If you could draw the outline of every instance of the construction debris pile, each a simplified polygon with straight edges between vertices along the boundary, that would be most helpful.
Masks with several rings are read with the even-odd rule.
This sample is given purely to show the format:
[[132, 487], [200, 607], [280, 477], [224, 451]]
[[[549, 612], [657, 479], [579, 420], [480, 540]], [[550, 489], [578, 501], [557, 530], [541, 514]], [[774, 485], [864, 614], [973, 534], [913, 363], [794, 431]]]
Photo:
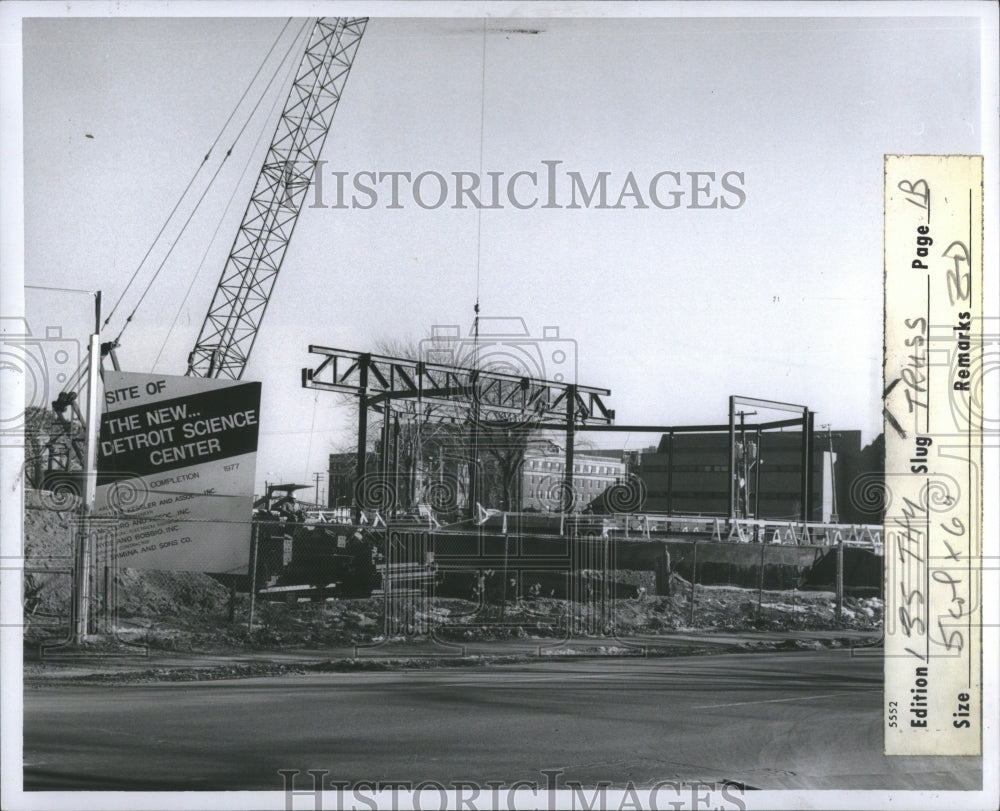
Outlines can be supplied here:
[[[203, 573], [120, 569], [113, 578], [117, 608], [104, 630], [106, 639], [147, 645], [159, 649], [209, 652], [239, 649], [338, 647], [433, 636], [458, 643], [482, 640], [653, 635], [689, 630], [728, 631], [835, 630], [838, 626], [834, 595], [827, 591], [745, 589], [732, 586], [697, 586], [692, 607], [690, 582], [675, 572], [671, 577], [669, 596], [654, 596], [641, 585], [647, 573], [620, 573], [622, 581], [635, 580], [632, 596], [609, 600], [596, 577], [587, 602], [529, 595], [501, 602], [478, 603], [471, 600], [415, 595], [387, 600], [385, 596], [292, 603], [256, 600], [253, 625], [248, 627], [249, 596], [233, 593], [214, 578]], [[47, 509], [29, 492], [25, 512], [25, 649], [66, 637], [71, 600], [72, 513]], [[844, 597], [841, 628], [877, 631], [882, 627], [882, 601], [877, 597]]]

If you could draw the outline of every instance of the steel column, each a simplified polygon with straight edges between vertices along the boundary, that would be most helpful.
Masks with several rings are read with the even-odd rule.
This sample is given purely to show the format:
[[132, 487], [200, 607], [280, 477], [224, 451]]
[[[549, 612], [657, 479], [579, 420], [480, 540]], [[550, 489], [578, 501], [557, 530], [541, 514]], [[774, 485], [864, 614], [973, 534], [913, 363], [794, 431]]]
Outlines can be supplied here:
[[729, 464], [728, 509], [729, 519], [732, 520], [736, 518], [735, 467], [735, 416], [736, 398], [730, 395], [729, 400]]
[[474, 371], [469, 375], [472, 382], [472, 406], [470, 412], [470, 450], [468, 466], [469, 488], [468, 509], [470, 518], [475, 518], [477, 506], [480, 497], [479, 490], [479, 457], [480, 409], [480, 395], [478, 371]]
[[[381, 428], [380, 467], [380, 471], [383, 487], [389, 488], [389, 484], [391, 479], [390, 460], [391, 424], [391, 410], [387, 407], [383, 413], [383, 420]], [[394, 494], [396, 493], [394, 483], [390, 491]], [[395, 503], [399, 503], [397, 498]]]
[[569, 384], [566, 389], [566, 427], [564, 485], [563, 512], [570, 512], [574, 503], [573, 476], [575, 433], [575, 410], [577, 389], [575, 384]]
[[367, 450], [367, 418], [368, 406], [367, 393], [369, 356], [363, 354], [358, 360], [359, 365], [360, 385], [359, 397], [357, 454], [355, 474], [353, 506], [353, 519], [356, 524], [360, 520], [362, 506], [360, 497], [364, 489], [364, 479], [366, 472]]
[[759, 426], [756, 433], [757, 455], [755, 463], [754, 505], [754, 520], [760, 520], [760, 477], [762, 461], [761, 444], [762, 432]]
[[668, 514], [673, 514], [674, 501], [673, 492], [674, 449], [674, 432], [672, 429], [668, 435], [668, 458], [667, 481], [667, 510]]
[[809, 413], [808, 408], [803, 408], [801, 422], [802, 427], [800, 495], [800, 519], [804, 522], [808, 521], [809, 483], [809, 477], [808, 472], [810, 460], [809, 441]]
[[807, 437], [807, 465], [805, 473], [805, 479], [806, 499], [805, 503], [806, 509], [806, 521], [812, 520], [812, 498], [814, 462], [814, 425], [815, 413], [809, 410], [805, 430]]

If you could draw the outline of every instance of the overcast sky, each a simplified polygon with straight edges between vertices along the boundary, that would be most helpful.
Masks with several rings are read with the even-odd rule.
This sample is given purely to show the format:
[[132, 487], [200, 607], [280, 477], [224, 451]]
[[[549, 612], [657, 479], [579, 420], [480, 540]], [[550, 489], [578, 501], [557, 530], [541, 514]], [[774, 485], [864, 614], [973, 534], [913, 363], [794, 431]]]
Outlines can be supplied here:
[[[884, 153], [981, 153], [979, 32], [975, 18], [838, 18], [817, 19], [488, 20], [371, 19], [324, 150], [324, 202], [333, 203], [332, 172], [492, 172], [545, 171], [544, 160], [589, 181], [606, 171], [611, 204], [631, 171], [644, 193], [658, 172], [740, 174], [741, 206], [691, 210], [690, 187], [679, 208], [615, 209], [427, 209], [403, 194], [403, 208], [310, 208], [303, 210], [244, 379], [264, 381], [258, 480], [300, 479], [326, 468], [326, 453], [349, 445], [336, 397], [299, 388], [309, 343], [367, 351], [380, 340], [424, 337], [435, 324], [470, 326], [477, 293], [485, 317], [522, 317], [533, 336], [554, 325], [576, 355], [578, 382], [609, 388], [620, 424], [724, 423], [730, 393], [806, 404], [837, 430], [862, 429], [866, 442], [881, 430], [882, 292], [882, 162]], [[285, 22], [285, 18], [257, 19], [29, 19], [24, 25], [25, 279], [28, 284], [102, 290], [109, 311]], [[120, 358], [124, 369], [182, 375], [238, 225], [274, 123], [254, 119], [124, 335]], [[27, 290], [25, 303], [33, 331], [58, 323], [68, 335], [85, 337], [91, 309], [85, 295]], [[114, 335], [167, 248], [158, 247], [109, 327]], [[654, 444], [658, 436], [600, 437], [601, 446]], [[283, 50], [302, 23], [293, 19], [277, 49]], [[268, 94], [264, 110], [288, 90]]]

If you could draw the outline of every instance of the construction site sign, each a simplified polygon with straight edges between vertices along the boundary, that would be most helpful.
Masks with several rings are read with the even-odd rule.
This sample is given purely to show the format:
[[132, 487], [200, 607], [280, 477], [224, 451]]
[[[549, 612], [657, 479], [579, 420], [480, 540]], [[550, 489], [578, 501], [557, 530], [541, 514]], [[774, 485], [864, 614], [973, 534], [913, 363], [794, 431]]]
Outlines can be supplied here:
[[248, 571], [253, 492], [258, 435], [261, 383], [108, 371], [104, 377], [104, 408], [100, 428], [96, 513], [116, 519], [109, 553], [121, 567], [240, 574]]

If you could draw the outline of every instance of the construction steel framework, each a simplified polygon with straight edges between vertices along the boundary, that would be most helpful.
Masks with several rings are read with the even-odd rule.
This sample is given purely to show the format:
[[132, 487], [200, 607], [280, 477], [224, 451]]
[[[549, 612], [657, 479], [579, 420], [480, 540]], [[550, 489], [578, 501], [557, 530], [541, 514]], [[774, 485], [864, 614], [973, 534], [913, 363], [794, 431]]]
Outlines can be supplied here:
[[[758, 407], [764, 409], [800, 413], [801, 417], [791, 421], [802, 428], [800, 491], [800, 513], [802, 522], [809, 521], [811, 516], [811, 498], [813, 451], [814, 413], [805, 406], [775, 401], [737, 396], [729, 396], [729, 519], [737, 519], [737, 493], [736, 422], [738, 406]], [[745, 433], [745, 426], [740, 426], [739, 430]]]
[[[775, 401], [737, 396], [729, 396], [729, 423], [722, 424], [678, 426], [664, 425], [590, 425], [579, 427], [578, 431], [603, 431], [637, 433], [645, 432], [665, 434], [668, 438], [668, 457], [673, 460], [673, 439], [675, 434], [694, 433], [729, 433], [729, 467], [728, 512], [730, 521], [740, 518], [738, 506], [737, 483], [737, 431], [743, 438], [747, 432], [756, 433], [758, 448], [760, 444], [760, 436], [763, 431], [795, 427], [802, 428], [800, 490], [800, 521], [810, 521], [811, 512], [814, 418], [814, 413], [804, 406]], [[802, 415], [795, 418], [751, 424], [737, 423], [737, 406], [747, 406], [770, 410], [788, 411]], [[668, 470], [668, 494], [673, 490], [672, 463]], [[759, 494], [759, 465], [757, 471], [758, 480], [756, 490]]]
[[[729, 424], [676, 426], [614, 425], [615, 410], [607, 408], [602, 398], [610, 395], [610, 390], [476, 369], [312, 345], [308, 351], [323, 358], [315, 367], [302, 369], [302, 387], [349, 394], [358, 398], [358, 426], [355, 489], [367, 473], [368, 410], [384, 413], [382, 428], [380, 474], [384, 481], [390, 477], [390, 451], [393, 441], [392, 413], [405, 410], [404, 401], [428, 404], [443, 404], [468, 409], [467, 419], [474, 436], [484, 423], [527, 425], [535, 429], [562, 430], [565, 435], [564, 501], [572, 500], [574, 445], [576, 432], [654, 432], [668, 435], [671, 458], [674, 434], [689, 433], [729, 433], [729, 522], [739, 519], [737, 488], [737, 433], [756, 432], [759, 446], [761, 432], [798, 426], [802, 429], [800, 518], [804, 523], [810, 519], [813, 453], [814, 414], [805, 406], [741, 396], [729, 397]], [[736, 423], [738, 405], [800, 414], [795, 418], [750, 424]], [[476, 509], [476, 475], [470, 475], [469, 508]], [[355, 518], [360, 515], [361, 506], [355, 497]]]
[[[324, 358], [316, 367], [302, 369], [302, 387], [350, 394], [358, 397], [358, 428], [356, 484], [366, 475], [369, 408], [384, 413], [381, 464], [381, 475], [389, 477], [390, 413], [404, 409], [403, 401], [425, 404], [444, 404], [468, 409], [468, 419], [474, 438], [484, 423], [518, 424], [537, 429], [562, 429], [566, 437], [565, 447], [564, 498], [572, 498], [574, 439], [576, 431], [591, 425], [610, 425], [614, 419], [614, 410], [607, 408], [602, 398], [611, 395], [609, 390], [479, 369], [418, 361], [403, 358], [310, 345], [309, 351]], [[470, 477], [469, 508], [474, 510], [477, 497], [476, 475]], [[355, 498], [355, 515], [361, 508]]]
[[263, 165], [193, 351], [188, 358], [188, 375], [241, 379], [337, 107], [368, 18], [319, 18], [315, 23]]

